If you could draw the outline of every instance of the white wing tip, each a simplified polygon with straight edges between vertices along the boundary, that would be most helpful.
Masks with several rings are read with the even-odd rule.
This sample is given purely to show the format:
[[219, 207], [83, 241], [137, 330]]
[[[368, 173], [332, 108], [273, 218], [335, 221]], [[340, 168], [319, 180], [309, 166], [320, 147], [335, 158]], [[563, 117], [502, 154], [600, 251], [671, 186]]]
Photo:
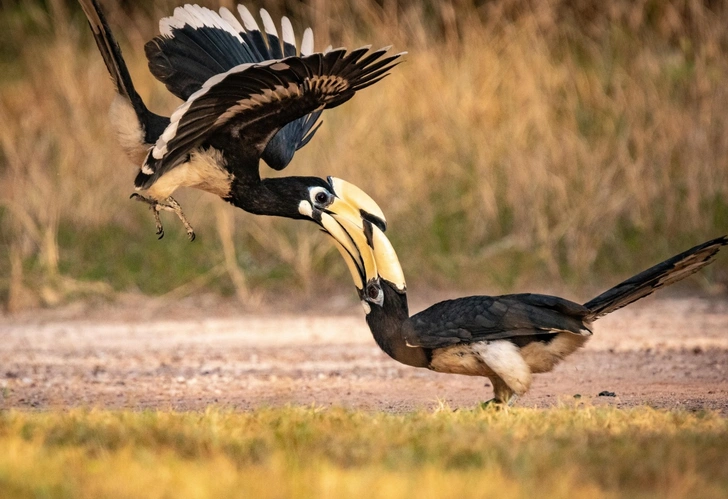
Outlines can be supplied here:
[[300, 50], [300, 54], [303, 56], [312, 55], [314, 48], [314, 37], [312, 29], [310, 27], [305, 29], [303, 36]]
[[240, 37], [239, 33], [245, 32], [245, 30], [237, 18], [233, 15], [231, 11], [225, 7], [221, 7], [219, 10], [220, 17], [228, 23], [237, 33], [237, 37], [242, 41]]
[[295, 34], [291, 23], [289, 19], [284, 15], [281, 20], [282, 33], [282, 37], [284, 42], [291, 45], [295, 47], [296, 45]]
[[164, 155], [165, 155], [167, 151], [167, 147], [166, 142], [162, 147], [158, 146], [155, 146], [152, 152], [152, 156], [156, 159], [162, 159]]
[[261, 8], [260, 11], [260, 16], [262, 20], [264, 27], [266, 33], [274, 36], [278, 37], [278, 33], [272, 18], [269, 13], [265, 9]]
[[208, 27], [225, 30], [242, 41], [239, 36], [232, 23], [225, 19], [218, 13], [207, 8], [196, 5], [187, 5], [175, 8], [173, 16], [162, 18], [159, 23], [160, 34], [167, 38], [173, 38], [173, 29], [180, 29], [187, 26], [197, 29], [204, 27]]
[[238, 6], [238, 11], [241, 17], [244, 26], [247, 31], [260, 31], [260, 30], [255, 19], [247, 8], [244, 5], [240, 4]]

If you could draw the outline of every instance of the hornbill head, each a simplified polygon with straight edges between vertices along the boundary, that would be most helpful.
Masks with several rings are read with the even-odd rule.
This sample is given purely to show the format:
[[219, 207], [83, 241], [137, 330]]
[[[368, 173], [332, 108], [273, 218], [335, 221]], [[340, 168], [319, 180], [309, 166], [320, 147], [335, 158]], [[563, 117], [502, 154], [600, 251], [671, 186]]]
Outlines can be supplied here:
[[403, 295], [406, 291], [406, 284], [403, 272], [393, 247], [384, 233], [385, 225], [382, 211], [368, 195], [355, 186], [330, 177], [329, 182], [341, 192], [348, 192], [347, 203], [330, 204], [328, 208], [320, 210], [320, 223], [324, 229], [334, 240], [337, 248], [347, 264], [367, 315], [373, 306], [383, 307], [385, 299], [384, 286], [388, 286]]
[[386, 219], [381, 209], [371, 197], [358, 187], [341, 179], [329, 176], [326, 181], [314, 177], [310, 177], [305, 179], [315, 181], [305, 186], [305, 192], [300, 196], [301, 200], [298, 205], [298, 213], [304, 217], [309, 218], [326, 228], [323, 224], [324, 220], [330, 222], [331, 215], [335, 215], [339, 218], [345, 219], [361, 229], [365, 220], [377, 226], [382, 231], [386, 231]]

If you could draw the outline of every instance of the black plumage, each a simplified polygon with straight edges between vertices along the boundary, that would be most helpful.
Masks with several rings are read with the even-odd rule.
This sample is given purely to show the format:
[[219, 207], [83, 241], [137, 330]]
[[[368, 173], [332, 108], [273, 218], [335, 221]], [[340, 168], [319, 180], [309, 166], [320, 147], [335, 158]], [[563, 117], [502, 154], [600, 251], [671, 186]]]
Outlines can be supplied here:
[[143, 101], [135, 89], [120, 49], [96, 0], [80, 0], [80, 4], [87, 18], [93, 34], [95, 42], [110, 74], [119, 95], [129, 103], [138, 119], [138, 124], [141, 128], [143, 133], [143, 144], [150, 148], [169, 124], [169, 118], [158, 115], [148, 110]]
[[412, 327], [405, 330], [405, 340], [409, 345], [431, 348], [438, 348], [463, 342], [485, 341], [543, 334], [551, 334], [555, 331], [577, 334], [590, 334], [584, 321], [590, 311], [585, 306], [554, 296], [527, 293], [498, 296], [473, 296], [440, 302], [417, 314], [410, 319]]
[[[268, 33], [264, 37], [249, 11], [242, 4], [239, 9], [247, 27], [242, 27], [227, 9], [220, 9], [225, 18], [215, 24], [218, 15], [206, 8], [196, 8], [194, 12], [207, 14], [209, 26], [193, 26], [168, 20], [161, 20], [166, 34], [155, 37], [144, 46], [149, 65], [150, 72], [167, 87], [170, 92], [185, 101], [211, 78], [243, 64], [259, 63], [299, 55], [295, 39], [281, 40], [276, 34]], [[318, 129], [314, 127], [322, 111], [316, 111], [288, 123], [269, 141], [261, 157], [271, 168], [282, 170], [290, 163], [296, 150], [306, 145]], [[270, 28], [273, 23], [266, 11], [261, 12]], [[174, 12], [181, 16], [192, 9], [182, 7]], [[311, 55], [303, 49], [300, 55]], [[291, 26], [285, 17], [284, 26]]]
[[183, 222], [191, 238], [195, 235], [171, 194], [179, 187], [194, 187], [217, 195], [234, 205], [252, 213], [300, 219], [311, 219], [309, 194], [313, 188], [331, 189], [329, 182], [315, 177], [292, 177], [260, 179], [259, 164], [261, 158], [272, 168], [280, 170], [288, 165], [296, 150], [307, 144], [317, 129], [315, 125], [322, 110], [342, 104], [357, 92], [386, 76], [402, 54], [386, 55], [387, 49], [371, 51], [367, 48], [350, 51], [340, 49], [313, 54], [313, 37], [309, 28], [305, 31], [299, 52], [290, 22], [283, 17], [281, 39], [268, 13], [260, 10], [266, 33], [262, 33], [252, 15], [243, 7], [238, 8], [245, 27], [225, 8], [217, 12], [193, 5], [176, 8], [173, 16], [160, 20], [160, 35], [145, 45], [150, 70], [172, 93], [186, 101], [168, 118], [150, 113], [135, 90], [121, 53], [96, 0], [79, 0], [89, 21], [97, 44], [118, 91], [112, 111], [122, 144], [133, 159], [143, 162], [134, 184], [141, 193], [132, 196], [151, 204], [160, 238], [163, 234], [159, 210], [174, 211]]
[[[381, 230], [364, 221], [367, 245], [356, 245], [360, 253], [370, 253], [373, 269], [360, 269], [359, 275], [378, 275], [363, 286], [357, 286], [367, 314], [367, 323], [378, 345], [393, 359], [411, 366], [428, 368], [434, 371], [488, 377], [492, 382], [497, 403], [511, 403], [530, 388], [533, 373], [550, 371], [559, 362], [582, 346], [592, 334], [592, 324], [596, 319], [648, 295], [660, 288], [676, 282], [698, 271], [713, 261], [721, 247], [728, 245], [728, 237], [724, 236], [701, 244], [652, 267], [621, 283], [582, 305], [559, 297], [537, 294], [514, 294], [499, 296], [471, 296], [440, 302], [409, 318], [405, 281], [396, 254]], [[368, 259], [352, 257], [350, 263], [361, 266]], [[362, 280], [352, 271], [356, 283]]]
[[240, 71], [232, 70], [209, 86], [205, 85], [195, 94], [173, 115], [169, 130], [176, 124], [175, 133], [168, 139], [163, 135], [149, 154], [144, 165], [155, 173], [143, 177], [137, 186], [147, 188], [162, 175], [183, 161], [192, 149], [205, 143], [219, 150], [241, 149], [251, 156], [228, 166], [235, 176], [247, 175], [247, 171], [258, 172], [259, 149], [284, 124], [314, 109], [335, 107], [350, 99], [356, 91], [377, 81], [390, 67], [391, 57], [367, 65], [368, 60], [376, 60], [385, 54], [385, 50], [373, 52], [367, 60], [358, 61], [367, 48], [350, 52], [340, 49], [323, 54], [318, 53], [303, 57], [292, 57], [269, 63], [245, 67]]

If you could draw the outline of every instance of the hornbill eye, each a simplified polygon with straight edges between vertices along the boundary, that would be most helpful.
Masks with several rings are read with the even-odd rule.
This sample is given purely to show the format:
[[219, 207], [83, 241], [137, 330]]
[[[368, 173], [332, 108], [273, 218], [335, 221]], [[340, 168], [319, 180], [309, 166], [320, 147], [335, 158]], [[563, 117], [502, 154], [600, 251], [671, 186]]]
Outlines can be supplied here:
[[371, 282], [367, 284], [365, 292], [367, 296], [367, 300], [380, 306], [383, 306], [384, 300], [384, 294], [382, 289], [378, 282]]
[[320, 209], [324, 209], [329, 206], [332, 202], [333, 196], [327, 189], [320, 187], [315, 187], [311, 189], [309, 194], [311, 202], [315, 208]]

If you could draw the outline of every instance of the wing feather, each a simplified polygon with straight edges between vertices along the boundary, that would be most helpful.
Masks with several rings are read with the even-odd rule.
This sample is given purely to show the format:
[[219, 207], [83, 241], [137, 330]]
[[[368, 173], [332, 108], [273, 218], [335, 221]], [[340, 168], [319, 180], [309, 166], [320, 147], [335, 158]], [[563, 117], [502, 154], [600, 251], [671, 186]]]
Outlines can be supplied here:
[[439, 348], [453, 344], [504, 339], [535, 335], [548, 335], [557, 332], [568, 332], [581, 335], [590, 335], [591, 331], [583, 321], [589, 310], [581, 305], [558, 297], [534, 294], [516, 294], [496, 297], [484, 296], [474, 296], [441, 302], [411, 317], [409, 321], [411, 327], [405, 328], [405, 339], [409, 345], [430, 348]]
[[[270, 15], [263, 8], [260, 12], [263, 30], [248, 9], [242, 5], [238, 6], [239, 20], [227, 8], [221, 8], [219, 14], [209, 9], [193, 5], [186, 5], [175, 9], [173, 15], [160, 20], [160, 35], [145, 45], [150, 71], [159, 80], [175, 95], [187, 102], [217, 75], [223, 75], [243, 64], [260, 63], [270, 60], [277, 60], [298, 54], [295, 36], [290, 20], [284, 17], [281, 21], [282, 41]], [[310, 140], [317, 129], [315, 125], [320, 115], [318, 111], [287, 124], [269, 144], [261, 157], [274, 169], [283, 169], [289, 164], [295, 152]], [[312, 44], [312, 33], [308, 27], [302, 41], [301, 51], [306, 52]]]
[[[227, 141], [241, 147], [234, 139], [242, 139], [260, 155], [275, 133], [291, 121], [303, 119], [302, 125], [310, 131], [314, 123], [306, 116], [325, 108], [335, 107], [352, 97], [357, 90], [373, 80], [369, 72], [374, 71], [375, 78], [396, 64], [401, 54], [386, 56], [386, 52], [377, 50], [378, 57], [362, 57], [362, 49], [358, 49], [348, 56], [345, 49], [336, 49], [325, 54], [319, 53], [304, 57], [293, 57], [256, 64], [244, 64], [212, 78], [173, 114], [170, 124], [155, 145], [144, 166], [145, 170], [154, 173], [145, 181], [148, 185], [181, 162], [197, 147], [217, 141]], [[309, 141], [313, 132], [301, 135], [301, 140]], [[216, 143], [215, 147], [224, 151], [224, 147]]]

